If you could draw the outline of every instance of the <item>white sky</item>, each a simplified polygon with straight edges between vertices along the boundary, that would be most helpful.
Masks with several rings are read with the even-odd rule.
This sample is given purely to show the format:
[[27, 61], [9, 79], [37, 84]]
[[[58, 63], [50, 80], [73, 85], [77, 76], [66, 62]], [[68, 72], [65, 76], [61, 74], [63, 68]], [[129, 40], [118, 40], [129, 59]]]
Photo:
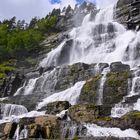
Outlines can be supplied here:
[[[44, 17], [54, 8], [63, 7], [68, 5], [69, 3], [73, 8], [76, 3], [76, 0], [60, 0], [63, 1], [59, 4], [52, 4], [48, 1], [50, 0], [0, 0], [0, 20], [7, 19], [12, 18], [10, 17], [16, 16], [18, 20], [19, 19], [26, 19], [24, 20], [28, 21], [33, 17], [37, 16], [38, 17]], [[117, 0], [97, 0], [97, 4], [101, 6], [99, 7], [104, 7], [112, 3]], [[94, 1], [92, 0], [87, 0], [90, 1]]]

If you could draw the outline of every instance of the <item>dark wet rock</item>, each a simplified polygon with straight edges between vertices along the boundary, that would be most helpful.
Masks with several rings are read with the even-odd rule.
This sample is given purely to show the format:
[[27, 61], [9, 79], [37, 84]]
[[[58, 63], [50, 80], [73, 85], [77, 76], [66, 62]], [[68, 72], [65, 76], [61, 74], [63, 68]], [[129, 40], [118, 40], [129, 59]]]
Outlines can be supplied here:
[[140, 1], [130, 0], [120, 0], [117, 2], [116, 9], [116, 14], [115, 14], [118, 21], [123, 24], [129, 29], [132, 29], [136, 30], [135, 29], [139, 30], [140, 18], [139, 19], [140, 10], [139, 12]]
[[105, 63], [99, 63], [98, 67], [99, 67], [100, 72], [102, 72], [105, 68], [109, 67], [109, 64]]
[[25, 76], [21, 74], [17, 73], [18, 74], [13, 75], [15, 74], [12, 74], [4, 79], [2, 84], [0, 90], [2, 94], [1, 93], [1, 97], [13, 96], [14, 94], [21, 85], [23, 85], [23, 84], [25, 80]]
[[138, 102], [137, 101], [140, 97], [140, 95], [134, 95], [136, 96], [128, 97], [126, 98], [124, 103], [126, 104], [130, 104]]
[[113, 72], [118, 72], [125, 71], [129, 71], [130, 70], [130, 66], [128, 65], [123, 64], [120, 62], [113, 62], [115, 63], [111, 63], [110, 67], [110, 71]]
[[47, 106], [40, 109], [40, 110], [45, 111], [46, 111], [46, 114], [51, 114], [55, 115], [60, 113], [61, 111], [66, 110], [72, 105], [68, 104], [70, 103], [66, 101], [59, 101], [55, 102], [47, 104]]

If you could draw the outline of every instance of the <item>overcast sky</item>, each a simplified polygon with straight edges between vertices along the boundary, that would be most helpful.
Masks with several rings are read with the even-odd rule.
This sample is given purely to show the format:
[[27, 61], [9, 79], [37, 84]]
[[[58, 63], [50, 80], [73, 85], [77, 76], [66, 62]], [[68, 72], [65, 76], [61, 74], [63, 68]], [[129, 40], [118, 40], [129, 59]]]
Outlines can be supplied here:
[[[7, 19], [12, 18], [10, 17], [16, 16], [18, 20], [19, 19], [26, 19], [24, 20], [28, 21], [33, 17], [37, 16], [38, 17], [43, 17], [47, 15], [53, 8], [61, 8], [68, 5], [69, 4], [73, 7], [77, 2], [81, 2], [84, 0], [0, 0], [0, 20]], [[117, 0], [96, 0], [96, 3], [101, 7], [104, 7], [115, 2]], [[88, 0], [86, 1], [94, 2], [95, 0]]]

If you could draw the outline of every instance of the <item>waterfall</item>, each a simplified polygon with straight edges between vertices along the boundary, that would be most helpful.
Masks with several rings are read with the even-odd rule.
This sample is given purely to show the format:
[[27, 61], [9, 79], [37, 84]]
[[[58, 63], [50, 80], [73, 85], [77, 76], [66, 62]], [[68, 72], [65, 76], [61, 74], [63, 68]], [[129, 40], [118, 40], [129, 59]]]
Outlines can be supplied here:
[[58, 93], [54, 93], [54, 94], [46, 98], [41, 102], [38, 104], [37, 109], [39, 109], [48, 104], [49, 103], [57, 101], [70, 101], [68, 102], [72, 105], [75, 105], [80, 94], [82, 88], [85, 83], [84, 81], [76, 83], [73, 87], [72, 87], [63, 91]]
[[8, 104], [1, 104], [1, 110], [2, 118], [4, 118], [14, 116], [19, 116], [24, 114], [29, 112], [27, 110], [24, 106], [21, 105], [9, 104]]
[[99, 89], [98, 92], [98, 96], [97, 103], [95, 104], [99, 105], [103, 105], [103, 95], [104, 85], [106, 81], [106, 76], [107, 74], [110, 70], [109, 66], [108, 68], [105, 68], [102, 73], [103, 76], [102, 77], [100, 81]]
[[87, 64], [96, 63], [110, 63], [120, 61], [127, 64], [131, 65], [131, 67], [134, 67], [138, 65], [140, 60], [139, 53], [140, 52], [136, 51], [139, 47], [140, 38], [139, 40], [140, 33], [138, 32], [131, 31], [127, 31], [124, 26], [114, 21], [113, 16], [113, 6], [102, 10], [96, 15], [96, 17], [94, 21], [92, 21], [89, 14], [85, 17], [81, 26], [73, 29], [69, 34], [70, 38], [73, 42], [71, 46], [64, 44], [69, 40], [66, 40], [60, 44], [57, 48], [51, 51], [47, 56], [40, 64], [40, 66], [46, 67], [45, 66], [55, 65], [56, 66], [60, 64], [57, 60], [61, 60], [63, 55], [60, 53], [65, 53], [62, 51], [65, 47], [69, 48], [71, 48], [68, 53], [69, 53], [70, 58], [65, 58], [65, 60], [68, 60], [63, 64], [73, 64], [78, 62], [89, 63]]
[[[110, 7], [103, 9], [99, 11], [94, 20], [90, 14], [86, 15], [80, 27], [73, 28], [69, 33], [69, 38], [64, 40], [59, 46], [49, 52], [44, 59], [40, 62], [39, 67], [43, 67], [56, 66], [56, 68], [51, 71], [47, 71], [37, 78], [28, 80], [15, 94], [15, 96], [20, 95], [26, 95], [38, 93], [39, 94], [43, 93], [41, 99], [44, 98], [42, 102], [38, 103], [37, 109], [41, 108], [49, 103], [57, 101], [69, 101], [73, 105], [75, 105], [80, 94], [82, 88], [86, 81], [78, 82], [73, 86], [63, 91], [59, 92], [54, 89], [57, 83], [61, 69], [62, 68], [58, 66], [67, 65], [71, 65], [79, 62], [89, 64], [97, 63], [95, 70], [98, 74], [98, 63], [106, 63], [111, 64], [109, 63], [121, 61], [122, 63], [129, 64], [131, 68], [135, 68], [139, 65], [140, 59], [140, 54], [139, 50], [140, 44], [140, 32], [132, 31], [128, 30], [122, 25], [118, 23], [113, 19], [114, 13], [114, 7], [110, 5]], [[120, 103], [115, 105], [112, 109], [112, 117], [120, 117], [130, 111], [139, 108], [139, 100], [134, 104], [123, 104], [128, 97], [134, 96], [140, 93], [139, 85], [140, 77], [137, 71], [132, 81], [132, 88], [127, 97]], [[3, 116], [6, 117], [13, 115], [21, 115], [27, 113], [27, 109], [22, 106], [8, 104], [3, 107]], [[104, 84], [106, 80], [106, 76], [109, 71], [109, 68], [106, 68], [102, 73], [103, 75], [100, 82], [98, 92], [98, 97], [97, 104], [102, 106], [103, 102], [103, 90]]]
[[24, 83], [22, 87], [18, 89], [16, 93], [15, 92], [14, 96], [19, 95], [23, 94], [21, 95], [27, 95], [32, 94], [32, 92], [35, 87], [36, 81], [39, 79], [37, 78], [33, 79], [30, 79], [27, 83], [26, 85], [26, 82]]
[[51, 65], [54, 66], [56, 65], [57, 61], [58, 58], [65, 43], [65, 41], [63, 41], [57, 48], [51, 51], [51, 52], [47, 54], [47, 57], [40, 62], [40, 66], [45, 67], [46, 65], [49, 66]]

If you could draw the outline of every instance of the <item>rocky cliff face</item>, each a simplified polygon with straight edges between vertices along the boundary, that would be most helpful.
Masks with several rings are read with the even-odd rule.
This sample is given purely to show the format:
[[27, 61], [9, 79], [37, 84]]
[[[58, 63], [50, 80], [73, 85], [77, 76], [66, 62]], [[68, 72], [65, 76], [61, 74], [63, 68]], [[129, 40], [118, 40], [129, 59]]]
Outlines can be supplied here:
[[[118, 23], [111, 21], [112, 9], [97, 11], [94, 5], [84, 3], [82, 6], [78, 7], [74, 10], [70, 9], [67, 14], [61, 15], [56, 28], [60, 31], [59, 33], [49, 36], [42, 44], [46, 50], [45, 52], [41, 52], [38, 59], [43, 61], [30, 69], [28, 69], [24, 64], [24, 77], [21, 73], [22, 69], [19, 69], [19, 74], [11, 75], [4, 80], [1, 89], [1, 97], [7, 97], [5, 98], [0, 98], [0, 127], [0, 139], [7, 139], [18, 135], [14, 132], [19, 129], [19, 133], [23, 131], [28, 133], [28, 138], [58, 139], [89, 140], [139, 140], [140, 130], [139, 124], [140, 120], [139, 104], [140, 92], [140, 67], [135, 67], [128, 62], [138, 60], [139, 56], [135, 60], [130, 53], [133, 52], [131, 46], [129, 52], [128, 48], [134, 39], [129, 42], [122, 42], [121, 37], [117, 35], [120, 34], [120, 28], [122, 35], [125, 31], [123, 26]], [[122, 24], [129, 12], [129, 1], [118, 0], [117, 9], [116, 13], [117, 19]], [[75, 28], [69, 33], [68, 29], [81, 25], [81, 27]], [[80, 15], [80, 19], [74, 20]], [[83, 20], [83, 18], [87, 13], [88, 15]], [[45, 60], [45, 64], [43, 66], [41, 65]], [[127, 7], [127, 11], [122, 11]], [[78, 24], [83, 21], [82, 25]], [[72, 34], [75, 30], [76, 29], [76, 33]], [[89, 16], [89, 12], [91, 12], [91, 16]], [[43, 54], [47, 53], [47, 57]]]
[[132, 29], [136, 30], [135, 29], [139, 30], [140, 22], [139, 18], [140, 14], [140, 8], [139, 10], [140, 5], [140, 1], [138, 0], [119, 0], [116, 7], [116, 17], [120, 23], [125, 24], [123, 25], [127, 26], [128, 29]]

